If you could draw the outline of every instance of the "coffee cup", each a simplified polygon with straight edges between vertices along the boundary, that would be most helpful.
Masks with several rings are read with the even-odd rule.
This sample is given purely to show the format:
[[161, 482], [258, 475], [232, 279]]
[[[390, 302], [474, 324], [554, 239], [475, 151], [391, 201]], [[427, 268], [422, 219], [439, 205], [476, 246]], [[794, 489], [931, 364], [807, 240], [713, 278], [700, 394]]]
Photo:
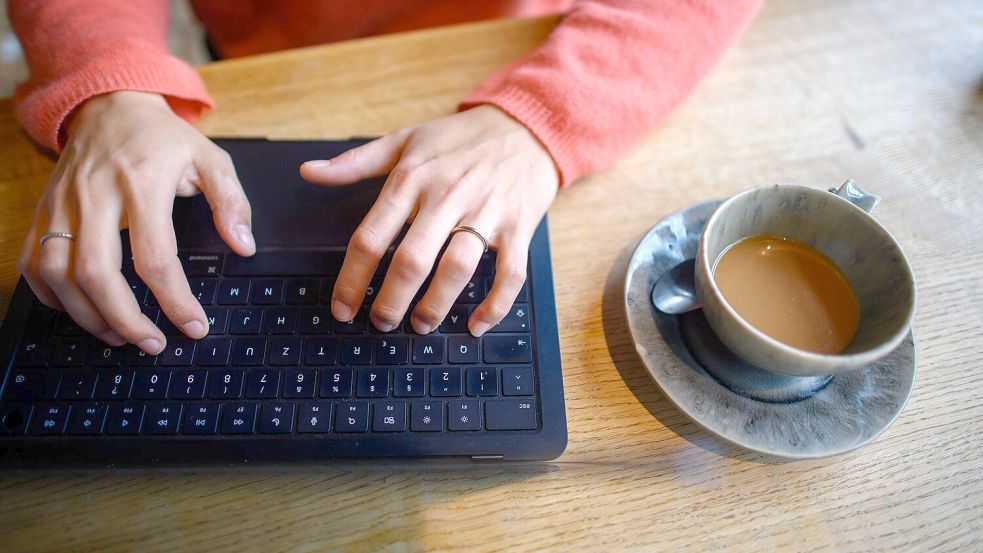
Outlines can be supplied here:
[[[695, 267], [696, 290], [708, 323], [724, 344], [732, 351], [749, 362], [764, 369], [791, 376], [820, 376], [858, 369], [883, 357], [895, 349], [908, 334], [915, 308], [915, 285], [911, 267], [896, 240], [870, 214], [877, 200], [876, 196], [864, 193], [853, 181], [848, 181], [836, 192], [798, 185], [770, 185], [742, 192], [725, 201], [708, 220], [700, 240]], [[772, 235], [797, 242], [818, 251], [836, 266], [852, 288], [859, 308], [859, 318], [852, 341], [839, 353], [819, 353], [790, 345], [763, 332], [750, 323], [733, 308], [715, 279], [714, 270], [723, 253], [734, 244], [758, 235]], [[771, 301], [784, 301], [779, 296]]]

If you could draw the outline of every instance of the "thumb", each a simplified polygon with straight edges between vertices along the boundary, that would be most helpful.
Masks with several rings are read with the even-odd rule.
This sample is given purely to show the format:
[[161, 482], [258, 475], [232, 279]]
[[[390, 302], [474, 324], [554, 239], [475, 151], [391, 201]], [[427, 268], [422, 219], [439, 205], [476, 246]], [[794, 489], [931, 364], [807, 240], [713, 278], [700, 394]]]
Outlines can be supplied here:
[[252, 256], [257, 250], [251, 227], [251, 207], [238, 178], [230, 157], [223, 149], [216, 152], [211, 152], [195, 161], [199, 179], [198, 185], [210, 206], [217, 232], [235, 253], [245, 256]]
[[323, 185], [343, 185], [374, 177], [382, 176], [390, 172], [398, 161], [409, 135], [408, 130], [398, 130], [361, 146], [348, 150], [329, 160], [313, 160], [303, 163], [300, 167], [300, 173], [303, 178], [311, 183]]

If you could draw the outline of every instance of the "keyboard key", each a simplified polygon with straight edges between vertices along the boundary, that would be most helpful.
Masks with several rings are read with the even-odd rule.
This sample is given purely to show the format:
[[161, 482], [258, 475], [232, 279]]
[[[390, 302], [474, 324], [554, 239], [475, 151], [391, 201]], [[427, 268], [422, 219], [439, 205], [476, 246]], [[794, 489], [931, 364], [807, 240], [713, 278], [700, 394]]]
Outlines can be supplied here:
[[325, 433], [329, 431], [331, 419], [330, 412], [331, 406], [330, 402], [308, 402], [300, 404], [297, 423], [297, 431], [301, 433]]
[[484, 356], [484, 361], [491, 364], [508, 363], [531, 363], [532, 359], [532, 354], [530, 344], [530, 338], [528, 335], [514, 336], [498, 336], [488, 335], [483, 338]]
[[292, 334], [296, 326], [298, 313], [296, 308], [274, 308], [267, 311], [264, 317], [265, 321], [264, 332], [268, 334]]
[[85, 342], [80, 338], [63, 338], [56, 340], [52, 357], [51, 362], [53, 366], [67, 367], [72, 366], [81, 366], [84, 361], [87, 348]]
[[368, 311], [364, 308], [358, 311], [352, 321], [339, 321], [335, 320], [333, 324], [333, 329], [336, 334], [362, 334], [366, 332], [368, 319]]
[[300, 319], [299, 329], [301, 334], [327, 334], [331, 333], [334, 320], [328, 307], [318, 307], [316, 308], [308, 308], [302, 309], [299, 317]]
[[480, 339], [470, 336], [454, 336], [448, 337], [448, 362], [452, 364], [474, 364], [479, 362], [479, 340]]
[[151, 370], [143, 370], [137, 371], [132, 394], [132, 398], [141, 400], [162, 399], [166, 396], [171, 374], [170, 370], [156, 369]]
[[448, 430], [453, 431], [477, 431], [481, 429], [480, 412], [479, 404], [478, 400], [453, 400], [448, 403]]
[[197, 364], [203, 366], [223, 366], [228, 365], [232, 343], [232, 338], [205, 338], [199, 342], [197, 354]]
[[471, 279], [465, 286], [458, 298], [456, 303], [477, 304], [482, 302], [486, 296], [483, 279], [479, 276]]
[[179, 403], [165, 403], [161, 404], [153, 404], [149, 405], [144, 419], [142, 432], [145, 434], [157, 435], [176, 434], [181, 420], [182, 410], [182, 405]]
[[241, 397], [245, 373], [245, 371], [236, 369], [217, 369], [210, 371], [208, 389], [208, 397], [212, 399], [237, 399]]
[[220, 305], [244, 305], [248, 302], [250, 290], [250, 281], [246, 279], [228, 279], [221, 282], [218, 295], [217, 302]]
[[63, 433], [68, 419], [69, 405], [65, 404], [41, 403], [36, 406], [30, 427], [30, 433], [40, 435], [53, 435]]
[[48, 337], [44, 336], [30, 339], [26, 338], [22, 341], [15, 357], [15, 365], [22, 367], [41, 367], [47, 365], [52, 353], [54, 344]]
[[127, 435], [138, 434], [141, 426], [145, 408], [144, 404], [128, 403], [118, 403], [109, 405], [109, 411], [107, 420], [105, 426], [105, 433], [112, 435]]
[[83, 336], [84, 332], [80, 326], [66, 313], [60, 312], [57, 317], [54, 327], [54, 331], [55, 335], [60, 336], [74, 337]]
[[441, 336], [421, 336], [413, 338], [413, 349], [412, 362], [415, 364], [439, 364], [444, 362], [444, 338]]
[[462, 392], [461, 373], [460, 368], [453, 367], [430, 368], [430, 395], [437, 397], [453, 397], [460, 396]]
[[382, 277], [373, 277], [369, 285], [366, 289], [365, 294], [363, 298], [363, 304], [371, 304], [377, 294], [382, 287], [383, 279]]
[[326, 338], [316, 337], [307, 339], [305, 345], [304, 364], [315, 366], [331, 365], [335, 364], [338, 344], [336, 338]]
[[182, 434], [199, 435], [204, 435], [215, 434], [217, 430], [219, 408], [219, 404], [211, 403], [191, 403], [186, 406], [184, 412], [184, 418], [181, 429]]
[[270, 341], [270, 350], [268, 360], [269, 365], [284, 366], [299, 365], [302, 352], [302, 340], [299, 338], [277, 338]]
[[502, 391], [505, 395], [514, 396], [528, 396], [534, 394], [535, 388], [533, 371], [533, 367], [504, 367], [502, 370]]
[[222, 410], [220, 429], [221, 434], [252, 434], [254, 430], [256, 417], [256, 404], [252, 403], [230, 403], [223, 405]]
[[314, 398], [316, 390], [316, 370], [312, 369], [291, 369], [286, 371], [283, 392], [283, 398]]
[[149, 320], [155, 324], [159, 323], [161, 312], [159, 308], [144, 304], [140, 306], [141, 311]]
[[252, 286], [251, 303], [257, 305], [278, 305], [282, 303], [283, 297], [284, 281], [277, 279], [262, 279], [252, 281]]
[[457, 304], [452, 306], [444, 320], [439, 327], [440, 333], [454, 333], [467, 334], [469, 331], [467, 325], [470, 314], [470, 307], [466, 305]]
[[269, 399], [277, 397], [279, 391], [280, 371], [276, 369], [250, 369], [247, 373], [247, 378], [246, 397], [250, 399]]
[[496, 368], [478, 367], [472, 367], [467, 369], [467, 394], [470, 396], [480, 396], [482, 397], [498, 395], [499, 391], [498, 374]]
[[106, 405], [97, 403], [81, 403], [73, 406], [68, 427], [68, 433], [78, 435], [94, 435], [102, 433], [104, 423], [106, 415]]
[[206, 370], [197, 369], [195, 370], [179, 370], [174, 372], [172, 380], [170, 397], [174, 399], [203, 399], [206, 387], [207, 374]]
[[59, 312], [45, 306], [38, 304], [32, 309], [24, 326], [24, 337], [28, 340], [34, 340], [46, 337], [51, 333], [53, 324], [59, 313]]
[[212, 305], [215, 301], [218, 284], [217, 279], [205, 279], [193, 278], [189, 280], [189, 284], [192, 293], [202, 306]]
[[425, 393], [425, 384], [424, 369], [419, 368], [413, 369], [396, 369], [394, 372], [394, 382], [393, 395], [396, 397], [422, 397]]
[[388, 396], [389, 380], [389, 373], [388, 369], [360, 369], [358, 373], [357, 396], [364, 398], [381, 398]]
[[294, 403], [266, 403], [262, 405], [259, 424], [259, 432], [265, 434], [283, 434], [292, 432], [295, 408]]
[[91, 399], [94, 394], [97, 378], [97, 372], [90, 370], [79, 370], [67, 372], [63, 374], [57, 395], [58, 399], [69, 400], [84, 400]]
[[266, 354], [267, 342], [267, 338], [235, 338], [233, 346], [232, 364], [239, 366], [258, 366], [264, 363]]
[[443, 430], [443, 404], [439, 401], [414, 401], [411, 405], [411, 430], [415, 432], [422, 431], [428, 432], [439, 431]]
[[259, 334], [262, 328], [263, 312], [261, 308], [239, 308], [233, 310], [230, 315], [230, 333], [243, 335], [248, 334]]
[[292, 305], [307, 305], [316, 304], [318, 299], [318, 292], [320, 285], [319, 281], [315, 279], [291, 279], [286, 286], [286, 303]]
[[31, 401], [41, 399], [53, 399], [58, 389], [62, 375], [59, 371], [47, 370], [35, 370], [15, 369], [11, 375], [4, 397], [14, 400]]
[[268, 250], [258, 252], [250, 257], [229, 256], [226, 262], [224, 270], [227, 276], [253, 277], [282, 275], [302, 277], [307, 276], [316, 277], [324, 275], [337, 275], [344, 258], [344, 250], [280, 250], [272, 251]]
[[229, 312], [228, 308], [212, 306], [206, 306], [204, 310], [209, 327], [208, 332], [209, 335], [221, 335], [227, 332], [229, 316]]
[[123, 359], [123, 364], [128, 367], [147, 367], [156, 365], [158, 359], [158, 355], [149, 355], [136, 347], [131, 345], [124, 346]]
[[196, 347], [196, 341], [189, 338], [183, 337], [173, 337], [168, 340], [164, 350], [160, 355], [160, 364], [163, 366], [190, 366], [193, 360]]
[[377, 339], [376, 356], [376, 363], [383, 365], [403, 365], [407, 363], [408, 359], [408, 338], [402, 337], [386, 337]]
[[487, 430], [535, 430], [537, 426], [536, 401], [529, 399], [510, 399], [508, 400], [494, 400], [485, 402], [485, 422]]
[[171, 321], [167, 318], [163, 317], [159, 322], [158, 326], [163, 333], [167, 336], [184, 336], [183, 332]]
[[87, 366], [105, 367], [118, 366], [122, 359], [122, 352], [121, 348], [117, 348], [106, 345], [98, 341], [98, 345], [92, 343], [88, 349]]
[[24, 434], [27, 430], [33, 409], [33, 405], [29, 403], [10, 403], [0, 407], [0, 435], [19, 435]]
[[359, 433], [368, 432], [369, 412], [369, 404], [364, 402], [341, 402], [336, 405], [335, 412], [335, 431], [339, 433]]
[[372, 431], [377, 432], [402, 432], [406, 431], [406, 403], [402, 401], [383, 401], [374, 403]]
[[321, 371], [321, 375], [320, 396], [324, 398], [347, 398], [352, 396], [353, 373], [352, 369], [330, 369]]
[[[528, 303], [528, 290], [529, 284], [527, 280], [523, 285], [513, 303]], [[490, 292], [495, 277], [489, 276], [485, 278], [485, 288], [486, 292]]]
[[185, 272], [188, 277], [215, 277], [220, 276], [222, 267], [223, 255], [219, 253], [199, 252], [180, 252], [179, 256]]
[[480, 259], [475, 275], [486, 276], [494, 274], [496, 258], [493, 252], [486, 252]]
[[530, 332], [530, 324], [529, 309], [527, 304], [514, 304], [505, 317], [500, 323], [490, 329], [489, 332]]
[[126, 369], [117, 369], [113, 370], [104, 370], [99, 372], [98, 382], [96, 390], [96, 399], [101, 400], [124, 400], [129, 398], [134, 379], [134, 371]]
[[371, 338], [346, 338], [341, 341], [340, 359], [342, 365], [366, 365], [371, 363], [372, 359], [372, 350], [374, 346], [374, 340]]

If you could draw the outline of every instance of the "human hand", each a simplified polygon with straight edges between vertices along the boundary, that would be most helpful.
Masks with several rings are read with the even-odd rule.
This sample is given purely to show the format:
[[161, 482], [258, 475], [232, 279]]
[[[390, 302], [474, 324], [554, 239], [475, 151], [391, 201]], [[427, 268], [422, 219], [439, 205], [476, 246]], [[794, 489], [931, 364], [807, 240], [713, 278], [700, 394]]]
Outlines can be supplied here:
[[[550, 155], [528, 129], [494, 106], [486, 105], [396, 131], [363, 146], [350, 150], [331, 160], [312, 160], [301, 165], [301, 174], [307, 181], [324, 185], [341, 185], [390, 173], [378, 199], [354, 233], [333, 292], [331, 308], [334, 318], [344, 321], [353, 319], [379, 262], [406, 222], [412, 223], [393, 256], [382, 287], [373, 302], [370, 316], [373, 324], [382, 331], [390, 331], [404, 318], [407, 308], [434, 266], [437, 257], [453, 229], [461, 224], [477, 229], [498, 253], [494, 283], [486, 299], [474, 311], [468, 323], [472, 335], [479, 336], [505, 318], [525, 280], [529, 244], [537, 226], [558, 191], [558, 175]], [[433, 331], [442, 321], [476, 269], [485, 247], [479, 238], [465, 231], [452, 236], [429, 286], [411, 315], [412, 328], [421, 335]]]
[[[120, 270], [122, 259], [120, 229], [128, 227], [135, 270], [156, 297], [164, 314], [191, 339], [205, 337], [208, 327], [204, 311], [192, 294], [179, 259], [171, 215], [174, 197], [203, 192], [212, 209], [215, 224], [224, 241], [239, 255], [254, 254], [250, 209], [228, 154], [171, 111], [163, 97], [155, 94], [125, 91], [98, 96], [85, 102], [72, 120], [66, 145], [36, 209], [34, 221], [25, 241], [17, 266], [40, 301], [53, 308], [66, 310], [81, 327], [113, 347], [130, 342], [149, 354], [158, 354], [167, 342], [163, 334], [143, 313]], [[55, 231], [73, 233], [77, 239], [52, 238], [39, 246], [41, 235]]]

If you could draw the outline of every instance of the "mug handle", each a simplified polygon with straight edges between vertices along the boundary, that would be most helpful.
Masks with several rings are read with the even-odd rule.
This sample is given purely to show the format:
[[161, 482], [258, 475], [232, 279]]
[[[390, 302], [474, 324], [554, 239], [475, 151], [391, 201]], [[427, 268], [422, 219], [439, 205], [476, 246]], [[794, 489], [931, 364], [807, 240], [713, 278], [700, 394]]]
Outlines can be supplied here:
[[880, 200], [879, 196], [867, 193], [852, 179], [848, 179], [838, 188], [830, 188], [829, 192], [833, 193], [849, 201], [866, 212], [871, 213], [874, 209]]

